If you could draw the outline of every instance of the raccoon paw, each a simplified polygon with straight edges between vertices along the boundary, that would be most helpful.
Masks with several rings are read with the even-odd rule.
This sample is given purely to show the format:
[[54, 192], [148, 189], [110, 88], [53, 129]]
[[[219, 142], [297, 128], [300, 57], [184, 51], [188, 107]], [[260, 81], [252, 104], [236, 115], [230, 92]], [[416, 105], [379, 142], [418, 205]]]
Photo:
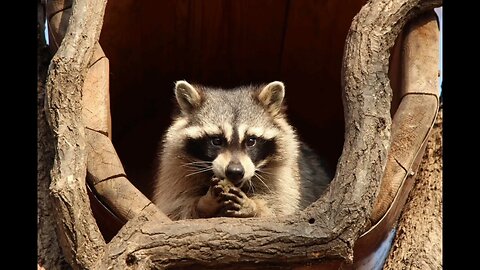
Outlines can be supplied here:
[[218, 185], [214, 185], [216, 186], [211, 186], [205, 195], [201, 196], [198, 200], [196, 207], [197, 212], [200, 218], [205, 218], [214, 217], [220, 209], [222, 205], [222, 200], [221, 196], [225, 191]]
[[220, 216], [229, 217], [240, 217], [238, 218], [255, 217], [256, 215], [256, 205], [254, 201], [247, 197], [245, 193], [240, 189], [236, 187], [230, 187], [228, 193], [223, 193], [221, 196], [223, 201], [222, 203], [222, 207], [220, 211]]

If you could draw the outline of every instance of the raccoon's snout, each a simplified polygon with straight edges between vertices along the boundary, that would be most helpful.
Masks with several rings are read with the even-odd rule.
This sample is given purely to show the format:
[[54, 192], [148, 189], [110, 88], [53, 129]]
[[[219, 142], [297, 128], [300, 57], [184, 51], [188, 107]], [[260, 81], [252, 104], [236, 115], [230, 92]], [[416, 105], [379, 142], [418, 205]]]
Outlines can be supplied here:
[[238, 184], [243, 178], [245, 173], [245, 171], [241, 163], [239, 162], [230, 162], [226, 168], [225, 173], [226, 177], [230, 180], [234, 182], [234, 184]]

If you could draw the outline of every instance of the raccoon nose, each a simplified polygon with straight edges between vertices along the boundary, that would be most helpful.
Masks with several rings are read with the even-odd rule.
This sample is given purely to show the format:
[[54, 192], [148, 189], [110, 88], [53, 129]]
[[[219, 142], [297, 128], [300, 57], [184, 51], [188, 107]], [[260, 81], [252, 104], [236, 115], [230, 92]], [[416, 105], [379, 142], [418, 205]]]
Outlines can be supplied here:
[[226, 169], [226, 170], [225, 174], [228, 179], [234, 182], [234, 184], [235, 184], [243, 178], [244, 174], [244, 169], [242, 165], [238, 162], [230, 162]]

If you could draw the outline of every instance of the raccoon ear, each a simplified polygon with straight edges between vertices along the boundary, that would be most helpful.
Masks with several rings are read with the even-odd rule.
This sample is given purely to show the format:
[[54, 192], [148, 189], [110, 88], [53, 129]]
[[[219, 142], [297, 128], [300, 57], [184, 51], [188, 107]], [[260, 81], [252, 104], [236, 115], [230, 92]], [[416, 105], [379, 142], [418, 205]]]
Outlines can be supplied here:
[[186, 81], [182, 80], [175, 83], [175, 95], [177, 102], [179, 105], [181, 110], [186, 113], [190, 113], [193, 110], [201, 105], [202, 98], [200, 92], [191, 85]]
[[284, 99], [285, 93], [285, 89], [283, 83], [279, 81], [275, 81], [270, 83], [261, 90], [258, 94], [258, 98], [261, 103], [266, 107], [268, 111], [274, 115], [278, 114], [282, 108], [282, 103]]

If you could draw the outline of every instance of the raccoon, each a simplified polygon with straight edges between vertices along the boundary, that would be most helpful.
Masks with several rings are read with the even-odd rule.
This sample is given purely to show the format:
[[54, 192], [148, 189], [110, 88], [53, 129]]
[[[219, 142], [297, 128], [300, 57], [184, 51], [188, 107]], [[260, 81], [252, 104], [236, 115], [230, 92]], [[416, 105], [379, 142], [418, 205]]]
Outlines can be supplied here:
[[319, 197], [331, 179], [323, 163], [311, 149], [299, 140], [294, 129], [287, 121], [284, 102], [285, 90], [283, 82], [275, 81], [266, 85], [246, 86], [230, 89], [211, 88], [178, 80], [175, 85], [175, 95], [179, 111], [163, 138], [159, 153], [160, 160], [154, 185], [153, 202], [173, 220], [216, 217], [265, 217], [291, 214], [306, 207]]

